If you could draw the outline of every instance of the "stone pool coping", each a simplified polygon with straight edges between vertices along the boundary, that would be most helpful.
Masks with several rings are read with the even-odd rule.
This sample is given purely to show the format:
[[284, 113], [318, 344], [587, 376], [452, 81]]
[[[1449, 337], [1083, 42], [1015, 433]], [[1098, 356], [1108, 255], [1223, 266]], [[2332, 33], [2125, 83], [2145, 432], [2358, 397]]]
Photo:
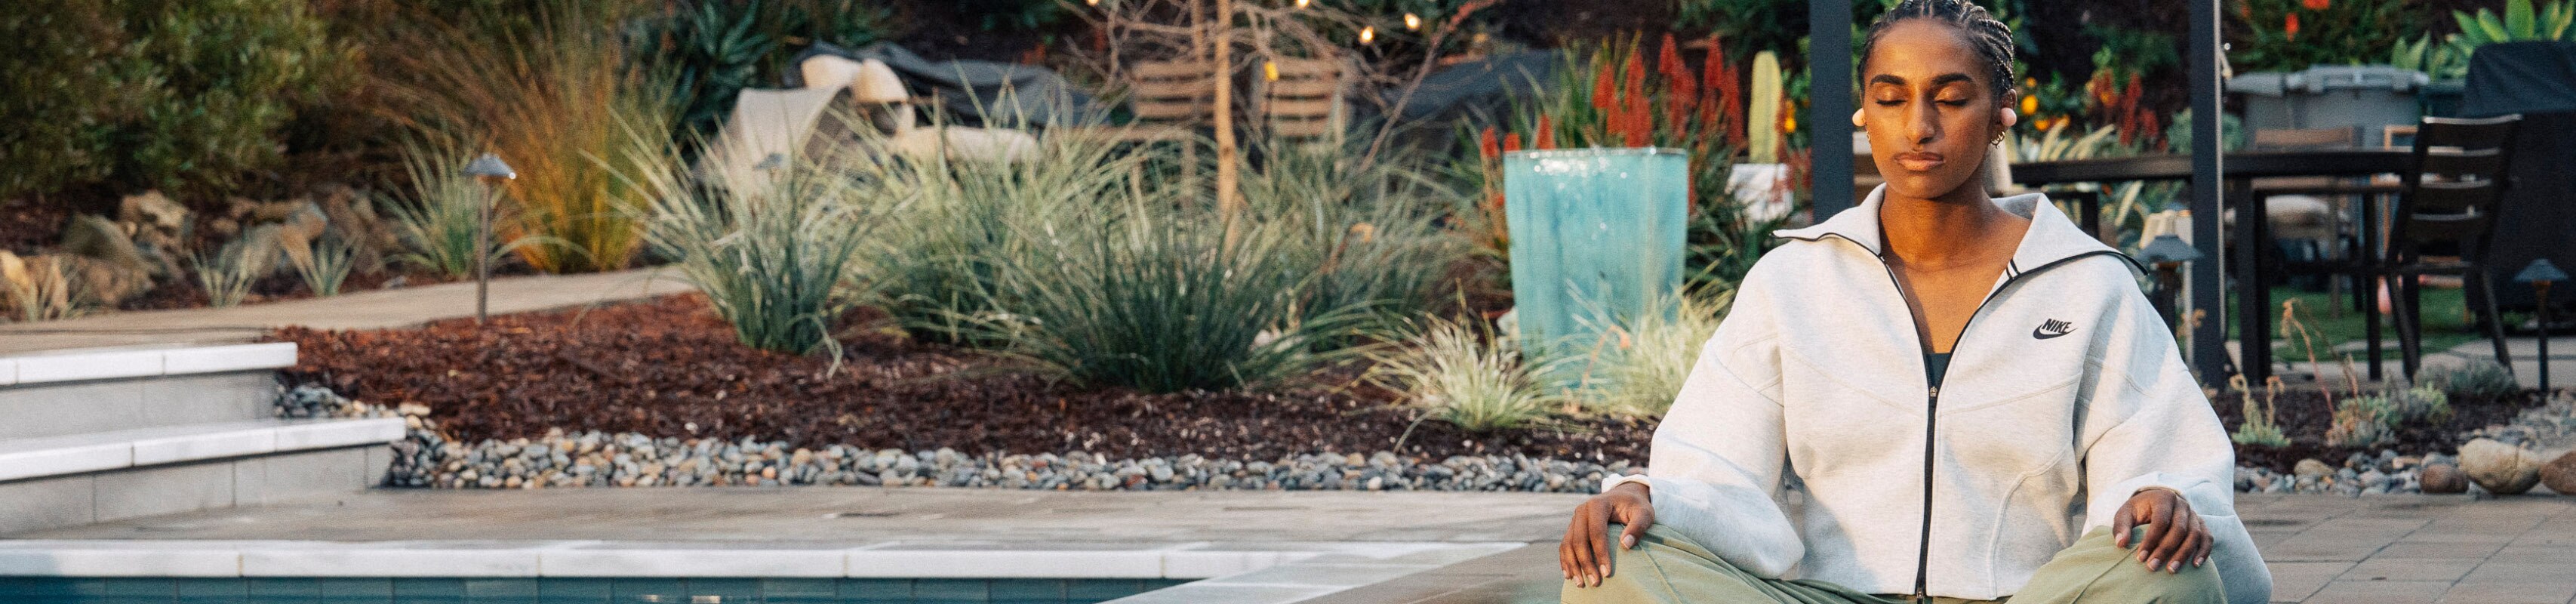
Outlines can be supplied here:
[[1233, 603], [1291, 602], [1390, 579], [1520, 547], [1519, 542], [1190, 542], [1166, 543], [898, 541], [856, 546], [826, 542], [444, 541], [121, 540], [0, 540], [0, 577], [258, 577], [669, 578], [1071, 578], [1210, 579], [1165, 589], [1178, 593], [1119, 602], [1206, 602], [1214, 593]]

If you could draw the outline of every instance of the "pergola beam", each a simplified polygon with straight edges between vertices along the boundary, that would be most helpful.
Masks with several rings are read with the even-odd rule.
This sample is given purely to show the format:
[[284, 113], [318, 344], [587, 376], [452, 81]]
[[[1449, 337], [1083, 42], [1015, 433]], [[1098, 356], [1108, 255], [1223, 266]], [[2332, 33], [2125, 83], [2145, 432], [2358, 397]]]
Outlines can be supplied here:
[[1809, 129], [1811, 140], [1811, 202], [1813, 215], [1817, 223], [1855, 204], [1852, 126], [1846, 117], [1853, 111], [1855, 101], [1848, 89], [1855, 80], [1851, 41], [1853, 0], [1809, 0], [1810, 41], [1808, 59], [1810, 90], [1808, 118], [1800, 123]]
[[[2191, 334], [2190, 362], [2203, 384], [2226, 384], [2225, 326], [2236, 317], [2221, 317], [2224, 301], [2220, 222], [2223, 193], [2223, 143], [2222, 136], [2220, 16], [2219, 0], [2190, 0], [2191, 23], [2186, 66], [2190, 95], [2193, 175], [2190, 182], [2191, 239], [2200, 256], [2191, 266], [2191, 310], [2184, 315]], [[2245, 312], [2266, 312], [2270, 309], [2241, 309]]]

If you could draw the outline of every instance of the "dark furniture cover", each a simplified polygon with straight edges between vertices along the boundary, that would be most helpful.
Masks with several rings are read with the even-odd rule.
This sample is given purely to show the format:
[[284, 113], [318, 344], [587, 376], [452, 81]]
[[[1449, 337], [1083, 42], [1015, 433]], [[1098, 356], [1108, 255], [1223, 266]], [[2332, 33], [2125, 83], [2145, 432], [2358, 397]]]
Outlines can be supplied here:
[[[2531, 287], [2511, 280], [2532, 259], [2546, 257], [2559, 266], [2576, 266], [2576, 42], [2519, 42], [2484, 45], [2473, 55], [2460, 112], [2466, 118], [2519, 113], [2525, 116], [2516, 134], [2510, 169], [2514, 181], [2507, 190], [2485, 268], [2496, 286], [2499, 305], [2509, 311], [2535, 309], [2537, 300]], [[2562, 288], [2552, 301], [2557, 308], [2576, 306], [2576, 295], [2565, 293], [2576, 288]]]
[[[892, 43], [877, 43], [853, 51], [826, 43], [816, 43], [795, 57], [798, 62], [815, 55], [832, 55], [855, 60], [876, 59], [886, 64], [904, 80], [913, 96], [943, 99], [943, 110], [965, 117], [973, 125], [996, 127], [1078, 125], [1095, 122], [1105, 115], [1094, 110], [1092, 98], [1052, 70], [1025, 65], [975, 60], [931, 61]], [[802, 87], [801, 74], [791, 70], [784, 76], [788, 87]]]

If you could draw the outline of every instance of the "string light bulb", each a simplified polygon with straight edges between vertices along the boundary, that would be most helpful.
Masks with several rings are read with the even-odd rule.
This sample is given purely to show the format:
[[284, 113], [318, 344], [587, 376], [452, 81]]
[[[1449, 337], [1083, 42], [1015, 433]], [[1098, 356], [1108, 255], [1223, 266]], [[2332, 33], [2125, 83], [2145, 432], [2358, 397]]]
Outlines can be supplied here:
[[1263, 68], [1265, 79], [1271, 81], [1276, 81], [1280, 79], [1280, 73], [1278, 67], [1274, 61], [1264, 61]]
[[1308, 8], [1311, 4], [1311, 0], [1294, 0], [1294, 8], [1302, 10]]
[[1421, 17], [1416, 14], [1408, 12], [1404, 16], [1405, 25], [1407, 30], [1416, 30], [1420, 29], [1422, 22]]
[[1086, 4], [1092, 6], [1098, 6], [1101, 0], [1086, 0]]
[[1374, 37], [1374, 26], [1364, 26], [1360, 32], [1358, 39], [1361, 44], [1372, 44]]

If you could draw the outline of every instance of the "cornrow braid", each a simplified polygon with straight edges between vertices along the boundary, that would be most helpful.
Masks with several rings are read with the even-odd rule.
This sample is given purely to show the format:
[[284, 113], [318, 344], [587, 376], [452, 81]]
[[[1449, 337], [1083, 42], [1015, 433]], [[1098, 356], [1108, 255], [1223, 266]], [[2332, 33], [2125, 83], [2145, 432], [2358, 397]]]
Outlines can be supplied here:
[[1959, 28], [1988, 67], [1991, 88], [1997, 103], [2006, 103], [2016, 81], [2012, 67], [2015, 56], [2015, 47], [2011, 30], [1986, 9], [1967, 0], [1903, 0], [1900, 4], [1879, 16], [1872, 24], [1862, 48], [1863, 68], [1880, 38], [1891, 26], [1899, 22], [1915, 19], [1930, 19]]

